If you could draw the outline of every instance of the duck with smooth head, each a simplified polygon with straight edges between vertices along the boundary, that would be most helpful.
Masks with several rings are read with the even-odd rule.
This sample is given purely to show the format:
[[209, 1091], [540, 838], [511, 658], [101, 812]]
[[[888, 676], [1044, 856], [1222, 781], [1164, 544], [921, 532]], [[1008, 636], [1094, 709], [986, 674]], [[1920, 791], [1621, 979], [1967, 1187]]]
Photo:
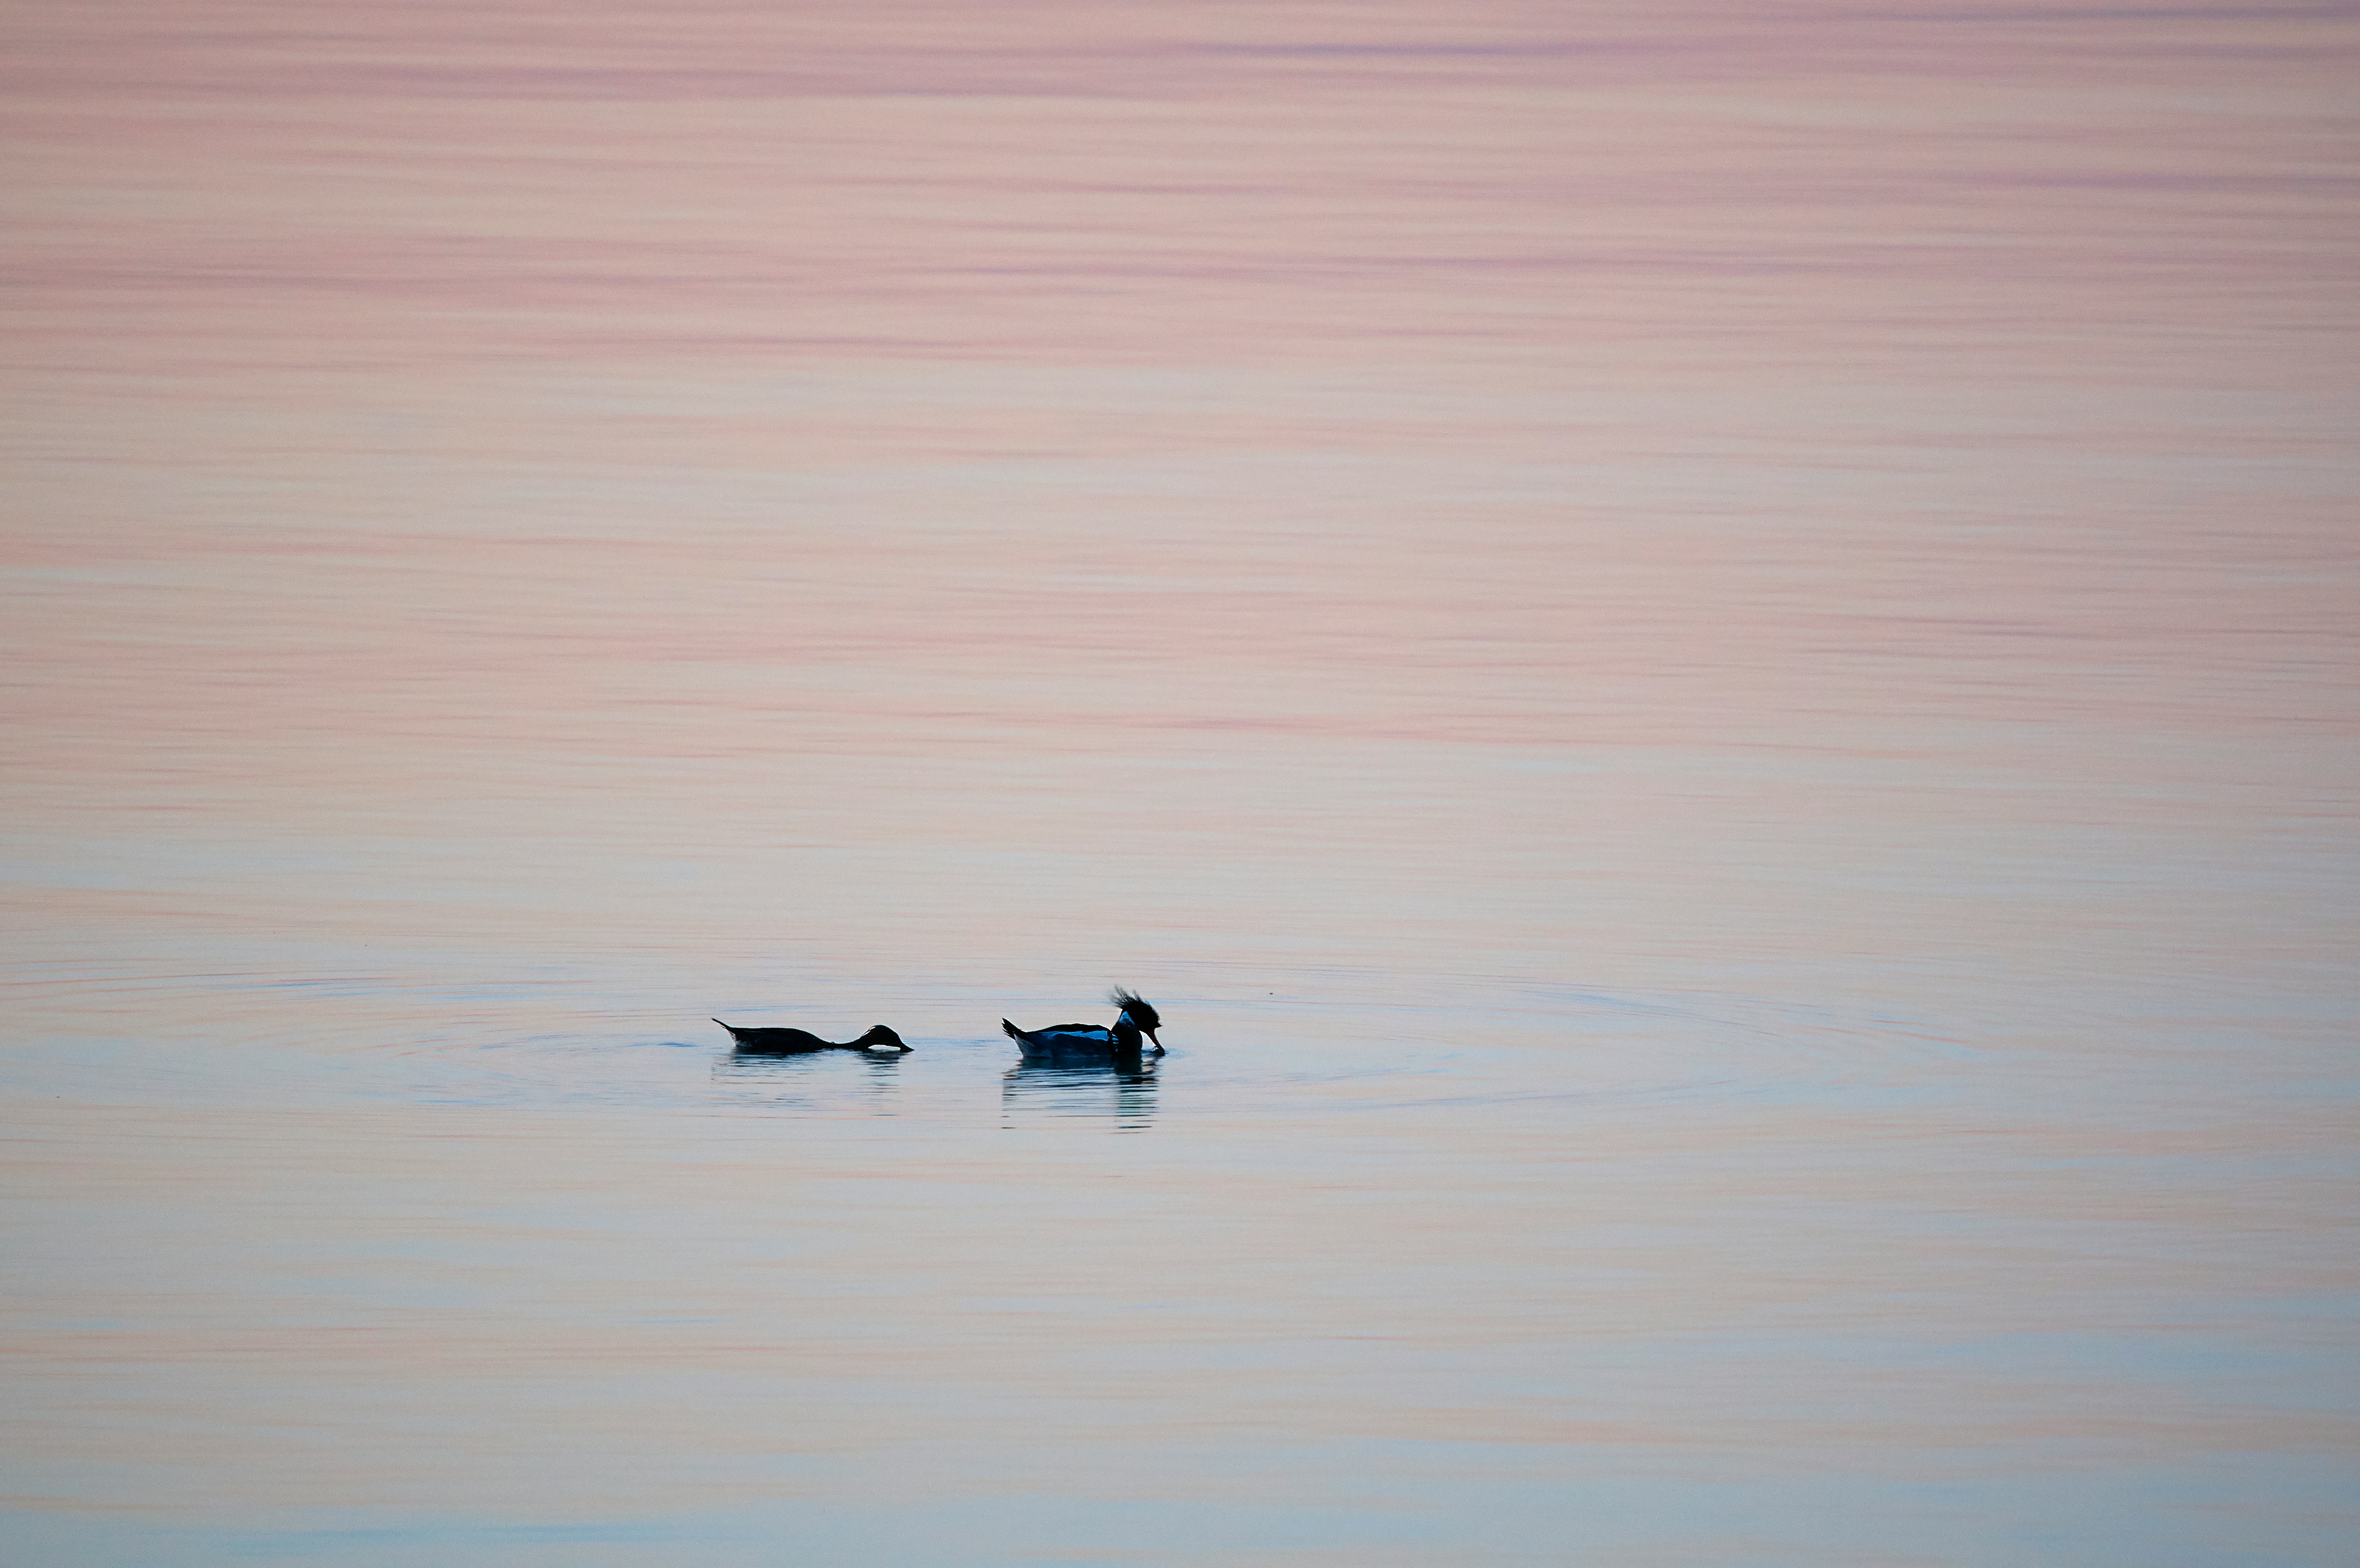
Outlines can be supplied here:
[[893, 1029], [880, 1024], [874, 1026], [852, 1042], [831, 1042], [803, 1029], [788, 1028], [738, 1028], [713, 1018], [732, 1035], [737, 1050], [745, 1053], [786, 1054], [831, 1050], [854, 1050], [884, 1053], [905, 1053], [911, 1050]]

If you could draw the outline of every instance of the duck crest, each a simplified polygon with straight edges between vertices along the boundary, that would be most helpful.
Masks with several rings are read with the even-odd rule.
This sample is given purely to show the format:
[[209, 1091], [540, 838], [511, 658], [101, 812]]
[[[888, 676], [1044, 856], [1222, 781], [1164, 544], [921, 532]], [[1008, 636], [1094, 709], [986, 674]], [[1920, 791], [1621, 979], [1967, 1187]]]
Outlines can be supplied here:
[[1139, 1029], [1151, 1035], [1162, 1028], [1162, 1021], [1155, 1008], [1138, 995], [1118, 985], [1110, 991], [1109, 999], [1117, 1006], [1122, 1016], [1134, 1021]]

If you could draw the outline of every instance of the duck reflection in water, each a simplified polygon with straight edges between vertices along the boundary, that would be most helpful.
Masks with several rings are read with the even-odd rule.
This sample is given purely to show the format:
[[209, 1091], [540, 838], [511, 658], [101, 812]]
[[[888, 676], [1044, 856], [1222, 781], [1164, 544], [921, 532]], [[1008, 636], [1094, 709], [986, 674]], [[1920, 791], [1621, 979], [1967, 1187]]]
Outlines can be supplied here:
[[1128, 1067], [1109, 1063], [1102, 1054], [1096, 1064], [1051, 1066], [1030, 1062], [1009, 1072], [1003, 1081], [1002, 1103], [1004, 1126], [1030, 1116], [1111, 1119], [1120, 1133], [1146, 1130], [1156, 1108], [1157, 1077], [1153, 1066], [1142, 1066], [1135, 1058]]
[[[713, 1071], [715, 1080], [768, 1103], [815, 1111], [892, 1116], [899, 1086], [900, 1067], [910, 1049], [890, 1029], [879, 1025], [858, 1041], [770, 1044], [761, 1036], [800, 1036], [806, 1041], [817, 1039], [799, 1030], [733, 1029], [737, 1049], [716, 1060]], [[847, 1076], [847, 1056], [858, 1061], [865, 1071]]]

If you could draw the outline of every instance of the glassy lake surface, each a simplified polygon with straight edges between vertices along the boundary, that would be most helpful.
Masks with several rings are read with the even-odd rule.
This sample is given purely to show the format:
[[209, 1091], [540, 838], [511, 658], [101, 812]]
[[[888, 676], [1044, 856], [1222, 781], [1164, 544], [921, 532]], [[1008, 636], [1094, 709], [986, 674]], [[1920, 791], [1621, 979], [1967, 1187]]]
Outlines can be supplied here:
[[[1000, 5], [355, 7], [130, 3], [24, 7], [9, 22], [7, 694], [5, 1536], [26, 1563], [1477, 1564], [2330, 1568], [2360, 1533], [2355, 1117], [2354, 21], [2344, 6]], [[1173, 1053], [1145, 1075], [1021, 1071], [998, 1022], [1107, 1021], [1115, 982], [1158, 1003]], [[736, 1060], [709, 1016], [845, 1037], [889, 1022], [910, 1056]]]

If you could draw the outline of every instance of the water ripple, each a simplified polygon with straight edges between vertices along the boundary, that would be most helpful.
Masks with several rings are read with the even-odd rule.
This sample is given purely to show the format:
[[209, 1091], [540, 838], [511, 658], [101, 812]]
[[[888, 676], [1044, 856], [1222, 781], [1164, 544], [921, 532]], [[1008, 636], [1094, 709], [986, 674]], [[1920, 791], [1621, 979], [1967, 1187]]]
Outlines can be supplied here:
[[1927, 1020], [1848, 1012], [1832, 1005], [1721, 994], [1631, 995], [1491, 975], [1380, 975], [1331, 969], [1270, 975], [1261, 998], [1185, 989], [1161, 991], [1173, 1051], [1141, 1073], [1023, 1070], [997, 1029], [941, 1028], [960, 1018], [994, 1019], [999, 1005], [951, 993], [909, 993], [890, 1005], [915, 1051], [897, 1060], [834, 1051], [789, 1058], [738, 1056], [692, 1004], [597, 985], [578, 974], [429, 980], [397, 968], [313, 974], [92, 965], [16, 971], [0, 990], [38, 1043], [13, 1053], [6, 1070], [28, 1088], [133, 1097], [277, 1099], [304, 1083], [316, 1094], [444, 1105], [693, 1110], [947, 1124], [1098, 1117], [1134, 1127], [1174, 1117], [1366, 1112], [1562, 1101], [1606, 1103], [1913, 1092], [1974, 1054], [1957, 1034]]

